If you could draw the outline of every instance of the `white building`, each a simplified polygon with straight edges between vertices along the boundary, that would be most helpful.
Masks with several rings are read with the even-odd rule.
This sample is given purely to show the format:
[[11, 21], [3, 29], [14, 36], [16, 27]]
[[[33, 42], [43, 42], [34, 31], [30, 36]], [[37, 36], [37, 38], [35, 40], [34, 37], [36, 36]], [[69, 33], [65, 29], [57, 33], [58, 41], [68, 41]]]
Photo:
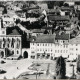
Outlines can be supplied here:
[[80, 56], [80, 48], [79, 50], [80, 46], [80, 37], [78, 37], [74, 39], [69, 39], [69, 34], [65, 34], [67, 35], [64, 34], [62, 35], [55, 35], [57, 36], [53, 35], [42, 35], [37, 37], [36, 41], [33, 40], [30, 44], [30, 47], [31, 53], [29, 57], [35, 59], [48, 59], [55, 58], [61, 56], [65, 57], [63, 58], [68, 58], [72, 60], [77, 58], [78, 56], [79, 54]]
[[69, 54], [69, 48], [68, 50], [69, 46], [68, 48], [69, 35], [67, 33], [66, 38], [64, 34], [64, 36], [62, 35], [56, 35], [56, 37], [54, 33], [54, 35], [42, 35], [37, 38], [35, 42], [34, 40], [30, 43], [31, 57], [31, 58], [44, 59], [49, 59], [63, 55], [62, 56], [66, 58], [67, 58]]
[[79, 54], [80, 56], [80, 37], [76, 37], [78, 38], [71, 39], [69, 42], [69, 50], [70, 56], [69, 54], [70, 58], [76, 59], [78, 56]]

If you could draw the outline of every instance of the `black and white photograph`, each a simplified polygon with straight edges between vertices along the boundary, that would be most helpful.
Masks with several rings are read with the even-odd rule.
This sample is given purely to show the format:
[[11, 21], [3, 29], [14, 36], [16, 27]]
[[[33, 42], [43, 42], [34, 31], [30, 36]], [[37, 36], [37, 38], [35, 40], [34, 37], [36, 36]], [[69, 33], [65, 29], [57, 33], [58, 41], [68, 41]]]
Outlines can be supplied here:
[[58, 79], [69, 79], [67, 80], [74, 79], [80, 79], [80, 0], [0, 0], [0, 79], [33, 79], [38, 80], [45, 79], [53, 79], [51, 80]]

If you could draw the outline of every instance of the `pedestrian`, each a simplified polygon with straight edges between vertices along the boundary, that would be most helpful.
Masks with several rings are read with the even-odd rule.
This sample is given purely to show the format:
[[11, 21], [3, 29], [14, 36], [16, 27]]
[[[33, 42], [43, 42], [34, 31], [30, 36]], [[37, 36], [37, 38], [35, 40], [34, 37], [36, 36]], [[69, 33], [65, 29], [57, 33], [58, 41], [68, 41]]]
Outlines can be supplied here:
[[17, 69], [19, 69], [18, 66]]

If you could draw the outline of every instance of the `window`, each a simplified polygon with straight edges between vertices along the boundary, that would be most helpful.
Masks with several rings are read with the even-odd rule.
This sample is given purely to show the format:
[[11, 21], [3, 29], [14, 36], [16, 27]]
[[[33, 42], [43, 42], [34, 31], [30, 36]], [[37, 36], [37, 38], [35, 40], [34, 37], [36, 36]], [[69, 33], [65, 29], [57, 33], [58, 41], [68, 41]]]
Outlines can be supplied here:
[[65, 49], [64, 52], [65, 54]]
[[66, 54], [68, 51], [69, 50], [66, 50]]
[[61, 52], [62, 54], [62, 49]]
[[76, 47], [76, 52], [78, 50]]
[[2, 34], [5, 34], [5, 31], [2, 31]]
[[78, 46], [77, 43], [76, 46]]
[[17, 54], [19, 54], [19, 51], [17, 51]]
[[12, 37], [12, 40], [11, 47], [14, 48], [14, 43], [15, 41]]
[[0, 41], [0, 49], [2, 45], [2, 41]]
[[52, 48], [51, 51], [52, 53]]
[[42, 49], [39, 50], [42, 51]]
[[64, 40], [63, 43], [65, 42]]
[[48, 51], [50, 51], [49, 48]]
[[68, 46], [69, 45], [66, 45], [66, 49]]
[[35, 56], [31, 56], [32, 59], [35, 59]]
[[57, 50], [55, 50], [55, 53], [57, 53]]
[[36, 50], [39, 51], [39, 49]]
[[47, 43], [44, 45], [47, 46]]
[[59, 54], [59, 49], [58, 52]]
[[47, 50], [48, 49], [44, 50], [47, 51]]
[[36, 45], [39, 46], [39, 44]]
[[65, 49], [65, 44], [64, 47]]

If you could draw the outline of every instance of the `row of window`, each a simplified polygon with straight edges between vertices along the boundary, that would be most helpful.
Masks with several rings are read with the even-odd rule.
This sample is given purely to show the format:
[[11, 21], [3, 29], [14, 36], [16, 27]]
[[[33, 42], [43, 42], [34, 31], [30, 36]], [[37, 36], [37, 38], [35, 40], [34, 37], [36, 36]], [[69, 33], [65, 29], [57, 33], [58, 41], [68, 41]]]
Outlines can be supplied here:
[[[44, 44], [38, 43], [37, 42], [37, 46], [52, 46], [52, 42], [51, 44], [49, 43], [50, 44], [46, 43], [42, 43]], [[34, 43], [31, 44], [34, 45]]]
[[51, 51], [52, 52], [54, 50], [50, 49], [37, 49], [37, 51]]
[[[5, 47], [9, 48], [10, 47], [14, 48], [14, 44], [15, 46], [14, 42], [8, 43], [10, 42], [4, 42], [3, 44], [1, 40], [0, 43], [0, 48], [5, 48]], [[20, 48], [20, 42], [17, 42], [16, 47], [16, 48]]]
[[69, 51], [67, 50], [55, 50], [55, 53], [67, 53]]
[[75, 49], [77, 52], [78, 48], [71, 48], [70, 48], [70, 50], [74, 50]]
[[59, 47], [62, 48], [60, 47], [67, 48], [68, 48], [68, 45], [55, 45], [55, 47]]
[[[42, 43], [37, 43], [37, 46], [52, 46], [53, 45], [53, 43], [44, 43], [42, 44]], [[55, 48], [56, 46], [60, 46], [60, 44], [55, 44]], [[75, 45], [75, 46], [78, 46], [78, 44], [71, 44], [73, 46]], [[64, 47], [66, 47], [67, 49], [68, 45], [64, 45]], [[65, 41], [61, 41], [61, 43], [64, 43]], [[32, 45], [35, 45], [35, 43], [31, 43]], [[55, 41], [58, 42], [58, 40]], [[69, 42], [69, 41], [68, 41]], [[63, 46], [63, 45], [62, 45]]]

